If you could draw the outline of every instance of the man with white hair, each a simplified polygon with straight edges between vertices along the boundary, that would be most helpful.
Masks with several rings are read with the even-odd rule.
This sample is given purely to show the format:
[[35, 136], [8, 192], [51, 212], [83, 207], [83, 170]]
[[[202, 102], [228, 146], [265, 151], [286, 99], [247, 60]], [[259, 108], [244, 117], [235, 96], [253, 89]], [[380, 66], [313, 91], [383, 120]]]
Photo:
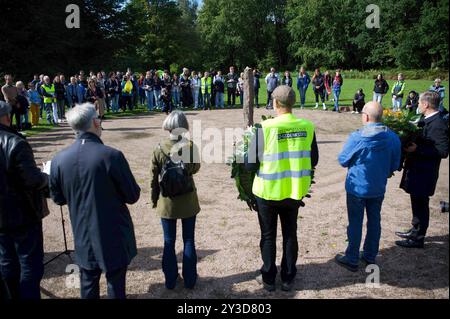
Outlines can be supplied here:
[[434, 195], [439, 177], [439, 173], [441, 160], [448, 157], [448, 124], [442, 117], [439, 111], [439, 97], [437, 93], [433, 92], [426, 92], [420, 95], [419, 102], [419, 112], [423, 115], [418, 124], [419, 127], [423, 127], [422, 137], [405, 148], [406, 156], [401, 184], [400, 186], [406, 193], [410, 194], [412, 211], [412, 228], [405, 232], [397, 232], [396, 235], [404, 239], [396, 242], [397, 245], [406, 248], [423, 248], [425, 238], [429, 224], [430, 213], [429, 204], [430, 197]]
[[69, 124], [76, 133], [77, 139], [71, 146], [57, 154], [51, 163], [50, 176], [50, 191], [52, 199], [59, 205], [68, 205], [74, 237], [76, 261], [80, 268], [81, 290], [81, 299], [99, 299], [99, 282], [102, 271], [106, 274], [108, 289], [108, 297], [112, 299], [126, 299], [125, 284], [127, 268], [131, 261], [137, 253], [133, 224], [127, 205], [136, 203], [140, 196], [140, 189], [136, 182], [124, 155], [119, 151], [105, 145], [100, 138], [102, 132], [101, 123], [94, 106], [90, 102], [78, 106], [69, 111], [66, 116]]

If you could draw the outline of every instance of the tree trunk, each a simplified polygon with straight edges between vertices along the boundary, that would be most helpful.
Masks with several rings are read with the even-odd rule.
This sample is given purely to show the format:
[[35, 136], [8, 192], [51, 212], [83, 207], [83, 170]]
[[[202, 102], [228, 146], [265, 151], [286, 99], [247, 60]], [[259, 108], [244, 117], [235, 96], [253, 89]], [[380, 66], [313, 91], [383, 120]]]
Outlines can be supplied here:
[[244, 122], [247, 127], [254, 126], [253, 110], [254, 112], [254, 82], [253, 69], [247, 67], [244, 72], [244, 103], [243, 107], [244, 115]]

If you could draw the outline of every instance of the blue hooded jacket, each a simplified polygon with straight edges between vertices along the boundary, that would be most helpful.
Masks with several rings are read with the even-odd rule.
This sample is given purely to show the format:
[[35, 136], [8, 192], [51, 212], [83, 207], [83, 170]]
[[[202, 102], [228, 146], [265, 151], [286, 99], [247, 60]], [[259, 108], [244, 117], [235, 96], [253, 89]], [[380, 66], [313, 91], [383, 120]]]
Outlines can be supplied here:
[[374, 198], [384, 196], [386, 189], [387, 179], [400, 167], [401, 151], [401, 143], [399, 138], [396, 134], [381, 123], [369, 123], [364, 127], [351, 134], [338, 159], [340, 164], [344, 167], [348, 167], [348, 172], [346, 182], [346, 191], [350, 194], [362, 198]]

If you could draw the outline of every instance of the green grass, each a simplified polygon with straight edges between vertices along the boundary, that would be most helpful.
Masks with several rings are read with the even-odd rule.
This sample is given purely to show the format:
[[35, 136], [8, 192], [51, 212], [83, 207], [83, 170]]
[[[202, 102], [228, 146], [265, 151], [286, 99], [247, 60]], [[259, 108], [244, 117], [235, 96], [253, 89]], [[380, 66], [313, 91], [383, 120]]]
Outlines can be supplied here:
[[[352, 101], [357, 89], [362, 88], [366, 96], [366, 102], [371, 101], [373, 96], [373, 92], [374, 80], [368, 79], [344, 79], [344, 85], [343, 85], [340, 97], [340, 106], [352, 106]], [[404, 105], [406, 101], [406, 95], [409, 91], [414, 90], [420, 93], [428, 90], [433, 83], [432, 81], [424, 80], [406, 80], [406, 93], [403, 102]], [[263, 79], [261, 79], [261, 88], [259, 94], [259, 104], [264, 106], [267, 102], [267, 98], [266, 85]], [[306, 106], [315, 106], [315, 97], [311, 84], [306, 93]], [[384, 96], [383, 105], [386, 108], [392, 106], [391, 98], [391, 94], [389, 93]], [[296, 88], [296, 78], [294, 78], [294, 84], [297, 100], [297, 106], [299, 106], [300, 98], [298, 91]], [[441, 83], [446, 89], [446, 96], [448, 93], [448, 88], [449, 82], [445, 81]], [[449, 100], [447, 95], [443, 103], [448, 110], [449, 107]], [[387, 81], [391, 88], [395, 81]], [[334, 105], [334, 103], [330, 101], [326, 103], [330, 107]], [[330, 99], [333, 98], [331, 94]]]
[[[363, 89], [366, 96], [366, 102], [372, 100], [374, 79], [344, 79], [344, 83], [340, 97], [340, 106], [351, 106], [354, 95], [359, 88]], [[424, 80], [406, 80], [406, 93], [412, 90], [420, 93], [426, 91], [433, 84], [432, 81]], [[136, 115], [147, 113], [145, 106], [139, 105], [135, 110], [116, 113], [106, 113], [107, 119], [111, 119]], [[53, 126], [47, 124], [45, 110], [39, 125], [30, 130], [25, 131], [28, 137], [29, 136], [52, 130]], [[264, 106], [267, 102], [267, 96], [266, 85], [264, 79], [261, 79], [261, 88], [259, 92], [259, 104]], [[311, 84], [306, 93], [306, 106], [313, 107], [315, 104], [315, 98]], [[391, 107], [391, 94], [387, 93], [383, 100], [383, 106], [387, 108]], [[295, 89], [297, 100], [296, 106], [299, 106], [300, 97], [297, 89]], [[446, 96], [444, 103], [445, 107], [449, 110], [449, 100]], [[449, 81], [445, 81], [441, 84], [448, 89]], [[329, 100], [326, 105], [330, 108], [335, 104]], [[394, 81], [387, 81], [391, 87], [394, 83]], [[225, 105], [227, 105], [227, 93], [225, 93]], [[240, 104], [239, 96], [237, 97], [236, 104]], [[294, 88], [296, 83], [296, 78], [294, 78]], [[406, 99], [406, 95], [403, 102], [404, 105]]]

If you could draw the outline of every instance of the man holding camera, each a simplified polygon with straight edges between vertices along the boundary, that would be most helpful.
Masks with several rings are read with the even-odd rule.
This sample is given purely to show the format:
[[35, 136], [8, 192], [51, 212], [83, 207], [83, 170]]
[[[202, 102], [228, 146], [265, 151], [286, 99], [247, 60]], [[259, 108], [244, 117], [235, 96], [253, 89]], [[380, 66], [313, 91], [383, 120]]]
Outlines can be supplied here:
[[429, 198], [434, 195], [438, 179], [441, 160], [448, 157], [448, 124], [441, 116], [439, 112], [439, 95], [434, 92], [426, 92], [420, 95], [419, 102], [419, 110], [423, 115], [418, 125], [423, 128], [422, 138], [415, 143], [411, 143], [405, 150], [408, 154], [405, 161], [404, 170], [400, 187], [410, 195], [413, 216], [411, 229], [405, 232], [396, 232], [396, 235], [404, 239], [396, 242], [396, 245], [407, 248], [423, 248], [426, 234], [429, 224]]
[[44, 273], [43, 260], [43, 247], [42, 218], [48, 214], [47, 204], [44, 195], [48, 185], [48, 178], [36, 165], [31, 147], [23, 137], [10, 127], [10, 120], [11, 106], [0, 100], [0, 276], [3, 281], [4, 294], [7, 299], [40, 299], [40, 282]]

